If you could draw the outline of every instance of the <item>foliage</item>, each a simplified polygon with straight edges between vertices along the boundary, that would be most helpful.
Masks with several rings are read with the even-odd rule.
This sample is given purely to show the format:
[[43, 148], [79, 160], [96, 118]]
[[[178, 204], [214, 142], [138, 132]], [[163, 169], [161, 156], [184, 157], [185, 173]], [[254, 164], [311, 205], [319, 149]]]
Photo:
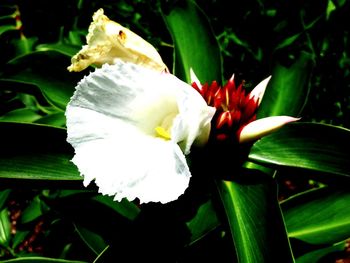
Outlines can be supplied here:
[[[350, 102], [350, 82], [349, 29], [345, 22], [350, 5], [347, 1], [325, 0], [320, 2], [240, 1], [162, 1], [39, 1], [9, 0], [0, 2], [0, 125], [1, 129], [0, 174], [0, 261], [5, 262], [111, 262], [127, 257], [129, 263], [140, 259], [156, 262], [332, 262], [349, 256], [347, 240], [350, 236], [349, 182]], [[193, 177], [188, 191], [176, 201], [164, 205], [156, 203], [139, 205], [125, 200], [118, 202], [99, 194], [94, 186], [84, 188], [77, 169], [70, 161], [74, 151], [66, 141], [64, 110], [78, 81], [92, 69], [87, 69], [80, 73], [70, 73], [66, 70], [71, 58], [83, 45], [92, 13], [101, 7], [114, 20], [131, 29], [154, 45], [173, 73], [189, 83], [189, 69], [194, 68], [202, 82], [216, 80], [221, 83], [235, 73], [235, 80], [242, 81], [248, 91], [269, 74], [272, 78], [258, 113], [258, 118], [277, 115], [287, 115], [302, 117], [300, 122], [289, 125], [249, 146], [238, 147], [235, 151], [226, 146], [190, 153]]]

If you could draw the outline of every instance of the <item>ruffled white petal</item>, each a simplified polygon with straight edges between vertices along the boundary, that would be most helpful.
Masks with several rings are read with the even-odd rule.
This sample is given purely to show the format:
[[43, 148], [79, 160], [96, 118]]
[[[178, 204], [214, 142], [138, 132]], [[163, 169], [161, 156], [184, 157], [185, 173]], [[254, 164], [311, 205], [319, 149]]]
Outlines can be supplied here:
[[[192, 144], [208, 125], [214, 112], [194, 89], [172, 75], [151, 70], [129, 63], [119, 61], [114, 65], [105, 65], [82, 80], [78, 85], [75, 93], [67, 107], [66, 114], [67, 120], [68, 140], [76, 150], [73, 160], [84, 177], [84, 185], [88, 184], [94, 179], [101, 193], [114, 196], [118, 201], [125, 197], [131, 201], [137, 197], [142, 202], [158, 201], [164, 203], [177, 199], [186, 189], [190, 178], [190, 174], [185, 157], [179, 146], [187, 153]], [[171, 140], [165, 140], [156, 136], [155, 128], [163, 122], [168, 116], [175, 116], [171, 130]]]

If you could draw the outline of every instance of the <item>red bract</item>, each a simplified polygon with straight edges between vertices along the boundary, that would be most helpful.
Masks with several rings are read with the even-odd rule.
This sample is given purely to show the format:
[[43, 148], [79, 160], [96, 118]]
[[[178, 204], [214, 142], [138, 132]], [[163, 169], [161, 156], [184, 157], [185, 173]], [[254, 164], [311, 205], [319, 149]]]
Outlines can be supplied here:
[[223, 140], [230, 140], [239, 141], [239, 136], [242, 129], [249, 123], [256, 119], [256, 114], [259, 104], [259, 98], [252, 96], [249, 92], [247, 95], [242, 83], [237, 86], [236, 85], [233, 77], [228, 80], [225, 86], [220, 87], [215, 80], [209, 85], [207, 84], [201, 85], [193, 81], [192, 87], [196, 89], [203, 97], [209, 106], [212, 106], [216, 108], [216, 113], [212, 121], [212, 134], [214, 139]]

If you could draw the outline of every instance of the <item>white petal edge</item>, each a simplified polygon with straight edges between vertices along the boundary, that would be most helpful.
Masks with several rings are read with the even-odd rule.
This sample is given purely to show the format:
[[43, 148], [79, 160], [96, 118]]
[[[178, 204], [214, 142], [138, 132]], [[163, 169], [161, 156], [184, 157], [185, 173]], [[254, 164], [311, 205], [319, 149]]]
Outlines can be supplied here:
[[283, 126], [288, 123], [300, 120], [300, 118], [297, 118], [289, 116], [270, 116], [272, 117], [268, 117], [256, 120], [246, 125], [242, 130], [239, 136], [239, 142], [241, 143], [245, 143], [254, 141], [275, 131]]

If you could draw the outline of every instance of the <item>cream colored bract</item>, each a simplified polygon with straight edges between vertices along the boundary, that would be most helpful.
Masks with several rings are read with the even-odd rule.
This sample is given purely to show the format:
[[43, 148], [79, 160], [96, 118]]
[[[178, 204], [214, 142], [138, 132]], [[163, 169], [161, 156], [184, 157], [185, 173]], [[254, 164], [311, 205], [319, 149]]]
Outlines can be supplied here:
[[103, 9], [100, 9], [93, 14], [93, 21], [89, 27], [89, 31], [87, 37], [87, 45], [84, 45], [78, 53], [72, 57], [71, 64], [68, 68], [69, 71], [81, 71], [93, 64], [99, 66], [106, 63], [113, 65], [116, 59], [120, 59], [160, 71], [168, 70], [156, 49], [152, 45], [136, 34], [128, 29], [115, 22], [110, 20], [104, 13]]

